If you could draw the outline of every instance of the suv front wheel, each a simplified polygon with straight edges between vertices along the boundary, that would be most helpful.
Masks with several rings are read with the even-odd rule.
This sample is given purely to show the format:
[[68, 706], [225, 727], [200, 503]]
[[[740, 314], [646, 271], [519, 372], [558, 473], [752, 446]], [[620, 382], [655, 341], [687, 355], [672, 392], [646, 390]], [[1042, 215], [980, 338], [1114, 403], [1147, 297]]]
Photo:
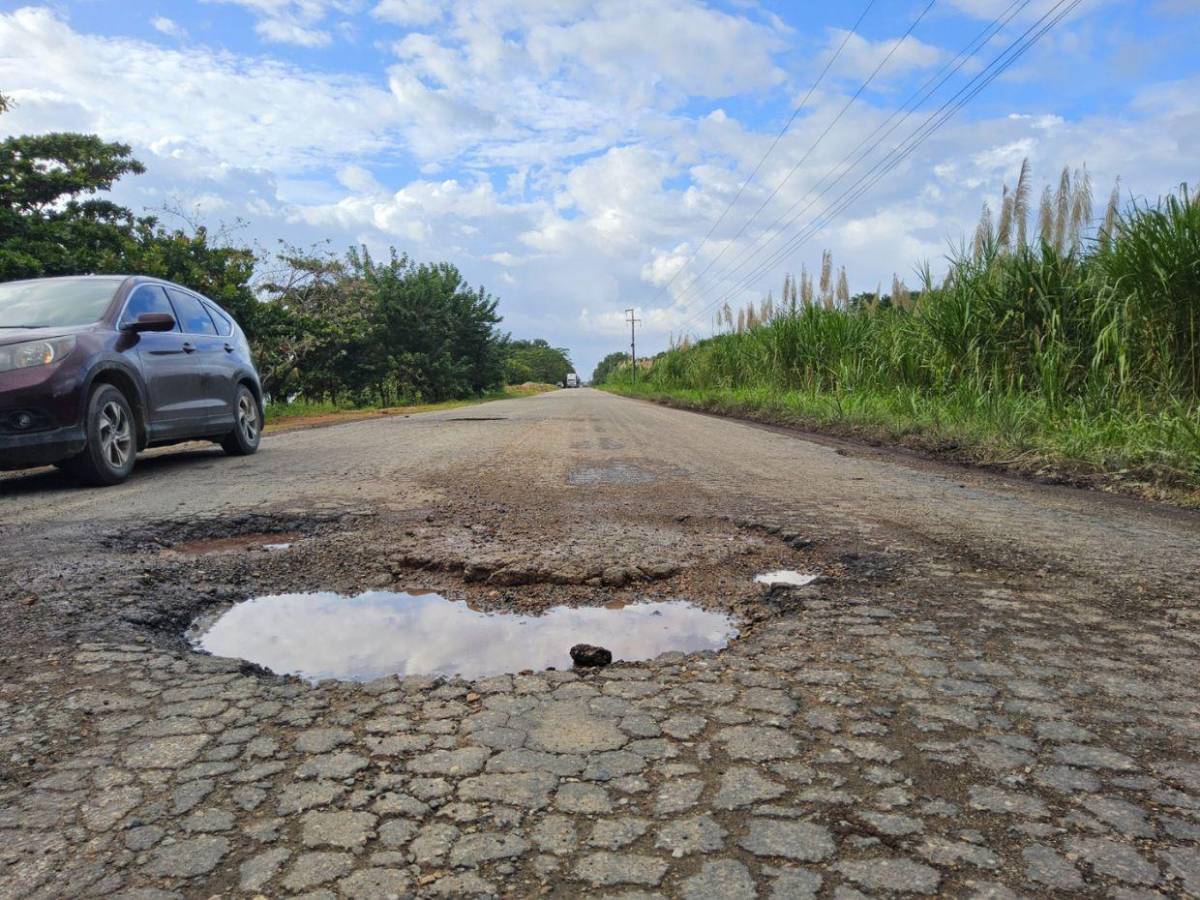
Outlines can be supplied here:
[[61, 468], [85, 483], [98, 486], [108, 486], [118, 484], [126, 480], [132, 471], [137, 453], [137, 441], [132, 411], [123, 393], [113, 385], [103, 384], [95, 388], [90, 395], [85, 415], [86, 446], [80, 454], [62, 463]]

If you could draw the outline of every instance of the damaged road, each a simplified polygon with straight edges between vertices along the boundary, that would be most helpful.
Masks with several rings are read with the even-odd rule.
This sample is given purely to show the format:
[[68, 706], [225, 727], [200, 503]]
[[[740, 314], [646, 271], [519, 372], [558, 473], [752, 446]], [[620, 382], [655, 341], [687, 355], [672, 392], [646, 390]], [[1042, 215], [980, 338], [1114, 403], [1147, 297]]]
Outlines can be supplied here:
[[[1059, 894], [1136, 897], [1200, 895], [1200, 519], [1193, 513], [998, 477], [630, 401], [583, 389], [489, 404], [487, 418], [455, 411], [358, 422], [267, 437], [258, 456], [235, 460], [203, 447], [149, 455], [125, 486], [80, 491], [49, 470], [0, 476], [0, 896], [150, 898], [231, 896], [392, 897], [496, 896], [741, 898], [926, 894], [990, 897]], [[537, 612], [558, 606], [681, 600], [734, 616], [742, 633], [727, 649], [577, 670], [520, 671], [472, 681], [423, 676], [311, 685], [244, 662], [194, 653], [184, 634], [193, 622], [252, 596], [314, 590], [353, 595], [374, 589], [439, 593], [485, 611]], [[819, 574], [811, 585], [763, 587], [754, 576], [782, 569]]]

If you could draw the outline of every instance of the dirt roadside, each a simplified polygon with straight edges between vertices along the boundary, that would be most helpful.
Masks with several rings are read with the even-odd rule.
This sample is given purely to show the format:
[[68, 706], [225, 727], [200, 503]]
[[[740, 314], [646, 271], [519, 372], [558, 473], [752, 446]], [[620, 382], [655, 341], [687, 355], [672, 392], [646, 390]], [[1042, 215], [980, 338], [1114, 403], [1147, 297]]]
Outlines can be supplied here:
[[[5, 482], [0, 500], [0, 839], [0, 896], [285, 894], [519, 896], [640, 891], [680, 897], [875, 895], [897, 890], [954, 895], [1200, 893], [1200, 691], [1191, 677], [1200, 656], [1200, 519], [1193, 513], [808, 442], [774, 430], [641, 404], [583, 389], [441, 413], [356, 422], [268, 437], [259, 456], [233, 461], [207, 449], [150, 457], [130, 484], [108, 491], [76, 491], [47, 472]], [[494, 611], [682, 597], [739, 616], [744, 634], [727, 651], [613, 666], [598, 673], [536, 672], [470, 682], [421, 678], [311, 687], [189, 651], [181, 635], [195, 616], [257, 594], [320, 589], [352, 593], [383, 587], [435, 589]], [[809, 588], [762, 595], [752, 575], [780, 566], [821, 573]], [[292, 547], [269, 554], [260, 545], [284, 534]]]

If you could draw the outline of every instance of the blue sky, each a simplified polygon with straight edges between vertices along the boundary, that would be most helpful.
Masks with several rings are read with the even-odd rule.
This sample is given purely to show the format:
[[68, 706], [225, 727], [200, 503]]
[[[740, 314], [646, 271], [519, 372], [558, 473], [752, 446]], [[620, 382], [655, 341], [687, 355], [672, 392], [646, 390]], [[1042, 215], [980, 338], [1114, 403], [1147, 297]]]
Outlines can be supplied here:
[[[1051, 7], [1056, 0], [877, 0], [847, 38], [868, 0], [847, 4], [605, 0], [170, 0], [63, 0], [47, 3], [0, 3], [0, 85], [18, 104], [0, 123], [3, 132], [85, 130], [132, 144], [149, 173], [119, 184], [116, 198], [138, 209], [184, 208], [210, 224], [245, 222], [237, 237], [271, 249], [279, 237], [300, 244], [395, 246], [420, 259], [448, 259], [500, 297], [506, 328], [523, 337], [542, 336], [571, 349], [581, 373], [624, 344], [623, 309], [636, 305], [644, 321], [644, 349], [660, 350], [674, 333], [708, 334], [714, 302], [757, 300], [804, 264], [812, 271], [828, 247], [857, 292], [906, 278], [923, 258], [940, 268], [948, 247], [972, 227], [984, 199], [993, 203], [1028, 155], [1039, 187], [1064, 165], [1088, 167], [1099, 204], [1119, 175], [1125, 196], [1153, 197], [1197, 176], [1195, 147], [1200, 143], [1200, 3], [1195, 0], [1087, 0], [868, 193], [830, 220], [812, 220], [828, 201], [813, 199], [814, 187], [920, 86], [1002, 15], [1012, 17], [878, 152], [881, 156]], [[794, 122], [707, 243], [700, 244], [842, 42], [846, 44]], [[769, 227], [790, 209], [809, 209], [794, 228], [811, 227], [812, 237], [790, 252], [774, 252], [789, 236]], [[819, 142], [818, 137], [889, 51], [892, 58]]]

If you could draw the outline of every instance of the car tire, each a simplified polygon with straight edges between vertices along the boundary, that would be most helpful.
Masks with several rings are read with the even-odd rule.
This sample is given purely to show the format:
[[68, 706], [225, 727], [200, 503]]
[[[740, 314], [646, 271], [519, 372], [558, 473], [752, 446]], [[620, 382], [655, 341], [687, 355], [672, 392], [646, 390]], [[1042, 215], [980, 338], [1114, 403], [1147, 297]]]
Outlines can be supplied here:
[[220, 441], [221, 445], [227, 454], [234, 456], [245, 456], [254, 454], [258, 449], [261, 438], [261, 430], [263, 417], [261, 408], [253, 392], [243, 384], [238, 386], [235, 404], [236, 423], [234, 429]]
[[122, 392], [112, 385], [102, 384], [91, 392], [86, 409], [84, 423], [86, 442], [84, 450], [76, 456], [62, 462], [60, 468], [84, 483], [96, 486], [110, 486], [126, 481], [133, 469], [137, 452], [136, 424], [128, 401]]

